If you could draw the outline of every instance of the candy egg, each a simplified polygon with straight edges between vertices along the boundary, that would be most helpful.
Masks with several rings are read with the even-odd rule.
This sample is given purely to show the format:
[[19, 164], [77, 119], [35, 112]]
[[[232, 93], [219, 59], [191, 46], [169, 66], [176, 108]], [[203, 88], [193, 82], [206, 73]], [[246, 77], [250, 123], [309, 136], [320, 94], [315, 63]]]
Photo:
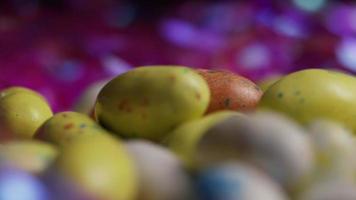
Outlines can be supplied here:
[[249, 165], [238, 162], [231, 162], [218, 165], [204, 170], [198, 174], [197, 183], [199, 189], [200, 199], [207, 200], [287, 200], [288, 198], [284, 192], [277, 183], [276, 183], [269, 177], [262, 172]]
[[24, 88], [14, 87], [3, 90], [0, 94], [0, 140], [5, 140], [17, 138], [20, 139], [25, 139], [30, 138], [34, 135], [36, 130], [42, 123], [53, 115], [51, 109], [48, 104], [42, 96], [34, 91]]
[[338, 72], [319, 69], [309, 69], [300, 71], [287, 75], [271, 86], [264, 94], [261, 100], [261, 107], [268, 108], [285, 113], [300, 122], [305, 124], [317, 119], [322, 118], [336, 121], [342, 123], [349, 128], [356, 132], [356, 77]]
[[244, 117], [234, 116], [226, 119], [212, 126], [197, 143], [196, 149], [194, 157], [199, 166], [209, 166], [226, 161], [239, 159], [247, 161], [256, 165], [267, 172], [272, 177], [287, 188], [291, 188], [301, 183], [306, 178], [310, 176], [314, 166], [314, 153], [310, 139], [304, 130], [292, 121], [276, 113], [261, 112]]
[[45, 141], [50, 142], [57, 145], [63, 146], [69, 143], [75, 139], [80, 136], [84, 136], [96, 134], [100, 134], [106, 132], [105, 130], [100, 127], [97, 123], [88, 116], [84, 114], [73, 112], [62, 112], [56, 114], [45, 122], [38, 130], [36, 134], [35, 133], [35, 138]]
[[232, 116], [236, 116], [243, 117], [243, 115], [239, 113], [231, 111], [220, 111], [209, 114], [202, 118], [185, 123], [178, 127], [168, 135], [164, 142], [170, 149], [174, 152], [184, 161], [185, 165], [193, 168], [197, 167], [194, 156], [197, 144], [207, 131], [210, 128], [221, 121]]
[[317, 120], [309, 125], [309, 131], [316, 151], [317, 165], [314, 174], [314, 179], [325, 181], [329, 179], [341, 178], [345, 179], [349, 179], [351, 181], [355, 181], [356, 173], [356, 144], [353, 136], [351, 131], [345, 128], [339, 124], [335, 122], [324, 120]]
[[4, 168], [0, 168], [0, 199], [3, 200], [50, 200], [49, 195], [46, 190], [44, 185], [36, 178], [29, 174], [19, 170]]
[[262, 96], [262, 92], [258, 86], [251, 81], [243, 77], [228, 71], [218, 70], [211, 70], [199, 69], [198, 72], [207, 82], [211, 93], [210, 101], [207, 113], [213, 112], [219, 110], [232, 110], [243, 111], [250, 110], [254, 109], [257, 105], [261, 96]]
[[133, 162], [126, 150], [123, 144], [112, 136], [107, 134], [98, 134], [91, 137], [84, 137], [79, 140], [76, 140], [64, 147], [54, 164], [53, 170], [62, 177], [72, 183], [73, 187], [79, 191], [83, 191], [94, 199], [117, 200], [134, 200], [137, 192], [137, 179], [136, 170]]
[[0, 91], [0, 98], [2, 98], [8, 95], [19, 93], [26, 93], [31, 94], [37, 96], [41, 98], [45, 101], [46, 101], [44, 97], [35, 91], [32, 90], [28, 88], [18, 86], [14, 86], [12, 87], [11, 87], [4, 89]]
[[89, 115], [91, 115], [94, 109], [96, 99], [98, 95], [101, 90], [109, 81], [110, 80], [101, 80], [103, 81], [99, 81], [92, 84], [87, 88], [85, 90], [80, 96], [73, 107], [73, 111]]
[[155, 140], [159, 140], [175, 127], [184, 122], [199, 118], [204, 114], [208, 105], [210, 95], [208, 86], [202, 77], [193, 70], [187, 67], [161, 66], [149, 66], [136, 68], [119, 76], [108, 83], [99, 94], [95, 109], [95, 115], [98, 122], [111, 131], [127, 137], [140, 137]]
[[33, 140], [29, 141], [13, 141], [0, 145], [0, 165], [6, 166], [19, 169], [36, 174], [44, 171], [53, 161], [56, 157], [58, 153], [56, 148], [49, 144], [38, 141]]
[[192, 199], [192, 188], [191, 181], [187, 173], [184, 169], [180, 161], [176, 156], [166, 149], [162, 147], [146, 141], [136, 140], [138, 141], [130, 141], [126, 143], [127, 149], [134, 159], [135, 162], [138, 169], [139, 179], [139, 194], [138, 200], [175, 200]]

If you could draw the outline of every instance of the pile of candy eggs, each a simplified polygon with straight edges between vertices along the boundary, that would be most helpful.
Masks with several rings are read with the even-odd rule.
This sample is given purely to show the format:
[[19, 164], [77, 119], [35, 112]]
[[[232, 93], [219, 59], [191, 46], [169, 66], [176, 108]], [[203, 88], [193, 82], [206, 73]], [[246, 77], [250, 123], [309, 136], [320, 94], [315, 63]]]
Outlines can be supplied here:
[[354, 135], [356, 128], [356, 78], [348, 74], [318, 69], [309, 69], [282, 76], [265, 87], [264, 92], [253, 82], [232, 72], [211, 70], [196, 70], [181, 66], [143, 66], [134, 69], [88, 89], [74, 107], [80, 109], [53, 114], [46, 100], [36, 92], [22, 87], [10, 87], [0, 92], [0, 199], [13, 200], [63, 200], [253, 200], [293, 200], [356, 199], [356, 147]]

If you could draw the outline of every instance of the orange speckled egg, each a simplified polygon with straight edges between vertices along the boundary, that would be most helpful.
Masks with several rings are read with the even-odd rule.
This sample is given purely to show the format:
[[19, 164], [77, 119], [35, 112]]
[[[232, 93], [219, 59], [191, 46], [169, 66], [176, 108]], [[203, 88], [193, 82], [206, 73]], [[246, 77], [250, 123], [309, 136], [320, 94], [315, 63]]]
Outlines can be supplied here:
[[254, 83], [246, 78], [243, 77], [228, 71], [220, 70], [215, 70], [197, 69], [198, 73], [207, 81], [211, 94], [210, 103], [206, 113], [214, 112], [220, 110], [227, 110], [248, 111], [254, 109], [257, 105], [259, 101], [262, 94], [262, 90]]

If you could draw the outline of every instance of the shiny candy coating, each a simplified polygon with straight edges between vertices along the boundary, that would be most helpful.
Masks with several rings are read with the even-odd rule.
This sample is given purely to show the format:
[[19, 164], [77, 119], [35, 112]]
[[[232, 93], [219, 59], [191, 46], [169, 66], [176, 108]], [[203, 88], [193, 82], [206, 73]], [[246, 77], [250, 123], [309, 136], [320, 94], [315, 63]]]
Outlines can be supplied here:
[[89, 137], [84, 137], [69, 144], [64, 147], [54, 164], [54, 170], [64, 178], [71, 182], [75, 188], [88, 194], [94, 199], [99, 200], [103, 199], [108, 200], [134, 200], [138, 189], [136, 168], [133, 161], [126, 150], [123, 144], [112, 136], [105, 134], [99, 134]]
[[155, 140], [159, 140], [174, 128], [182, 123], [201, 117], [205, 112], [209, 102], [210, 93], [207, 85], [203, 78], [193, 70], [186, 67], [174, 66], [148, 66], [137, 68], [121, 75], [110, 81], [99, 94], [95, 110], [95, 115], [98, 122], [106, 128], [120, 135], [127, 137], [138, 137]]
[[220, 110], [250, 111], [254, 109], [257, 105], [262, 94], [261, 90], [258, 86], [248, 79], [228, 71], [218, 70], [210, 70], [198, 69], [197, 72], [207, 81], [210, 91], [211, 96], [209, 105], [207, 113], [209, 113]]
[[100, 127], [97, 123], [88, 116], [87, 115], [75, 112], [62, 112], [56, 114], [45, 122], [39, 129], [35, 135], [35, 138], [40, 139], [44, 141], [50, 142], [57, 145], [62, 146], [66, 145], [74, 140], [78, 137], [83, 136], [90, 136], [96, 134], [106, 133], [106, 131]]
[[45, 99], [39, 94], [34, 91], [24, 88], [14, 87], [3, 90], [0, 94], [0, 140], [15, 139], [13, 138], [21, 139], [25, 139], [32, 138], [38, 128], [42, 123], [53, 115], [51, 109]]
[[352, 129], [356, 133], [356, 79], [354, 76], [345, 74], [340, 72], [317, 69], [308, 69], [288, 74], [270, 87], [264, 94], [261, 100], [261, 107], [266, 108], [285, 113], [300, 122], [305, 124], [317, 119], [322, 118], [336, 121], [343, 124], [348, 128]]

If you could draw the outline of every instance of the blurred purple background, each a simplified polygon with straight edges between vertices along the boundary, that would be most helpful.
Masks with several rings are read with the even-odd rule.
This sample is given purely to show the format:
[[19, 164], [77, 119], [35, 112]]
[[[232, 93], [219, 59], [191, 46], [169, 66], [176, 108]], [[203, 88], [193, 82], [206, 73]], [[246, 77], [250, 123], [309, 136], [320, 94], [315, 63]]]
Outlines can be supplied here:
[[27, 86], [39, 91], [49, 99], [55, 111], [70, 109], [80, 92], [92, 82], [117, 75], [135, 66], [159, 64], [175, 64], [203, 68], [220, 68], [232, 70], [256, 81], [273, 74], [286, 73], [305, 68], [315, 67], [326, 68], [334, 68], [352, 73], [356, 73], [356, 5], [353, 1], [327, 0], [304, 0], [198, 1], [154, 1], [74, 0], [9, 0], [0, 2], [0, 88], [15, 85]]

